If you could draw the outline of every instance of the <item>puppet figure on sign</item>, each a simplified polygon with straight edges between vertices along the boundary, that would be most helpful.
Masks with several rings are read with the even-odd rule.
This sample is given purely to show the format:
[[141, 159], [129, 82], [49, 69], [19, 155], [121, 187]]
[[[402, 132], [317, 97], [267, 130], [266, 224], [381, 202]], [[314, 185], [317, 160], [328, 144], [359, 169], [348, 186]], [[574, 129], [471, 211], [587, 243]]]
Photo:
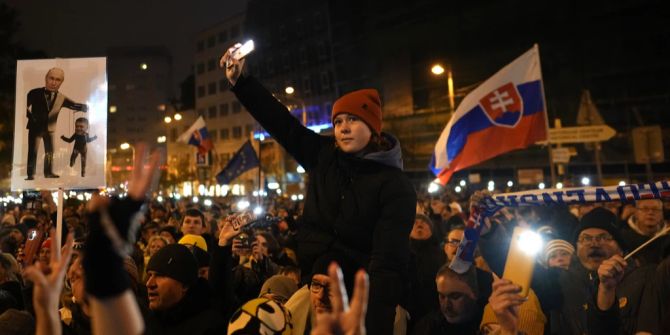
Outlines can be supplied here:
[[80, 155], [81, 169], [81, 177], [85, 177], [87, 144], [97, 139], [97, 136], [89, 137], [88, 131], [89, 127], [88, 119], [81, 117], [76, 119], [75, 124], [75, 132], [72, 136], [68, 138], [62, 135], [61, 134], [61, 139], [66, 142], [70, 143], [74, 141], [74, 145], [70, 159], [70, 167], [74, 166], [77, 155]]

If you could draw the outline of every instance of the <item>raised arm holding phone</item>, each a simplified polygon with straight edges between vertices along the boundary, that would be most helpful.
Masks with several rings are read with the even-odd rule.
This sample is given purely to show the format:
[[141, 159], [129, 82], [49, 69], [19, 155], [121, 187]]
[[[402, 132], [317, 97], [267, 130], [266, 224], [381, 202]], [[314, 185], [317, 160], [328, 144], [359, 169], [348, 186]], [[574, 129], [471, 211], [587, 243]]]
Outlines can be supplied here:
[[[397, 139], [381, 131], [382, 119], [381, 98], [375, 89], [358, 90], [347, 94], [335, 101], [332, 112], [333, 136], [322, 136], [305, 127], [254, 78], [243, 74], [245, 59], [232, 57], [238, 48], [233, 48], [224, 54], [220, 61], [231, 84], [233, 92], [250, 113], [298, 162], [308, 172], [310, 182], [305, 200], [305, 210], [296, 240], [299, 261], [302, 267], [310, 267], [325, 253], [335, 253], [347, 258], [357, 267], [368, 270], [370, 281], [369, 305], [366, 325], [371, 334], [392, 334], [396, 306], [400, 303], [406, 293], [407, 269], [409, 258], [409, 236], [415, 216], [416, 194], [413, 187], [403, 172], [400, 146]], [[345, 278], [353, 278], [354, 273], [344, 273]], [[303, 273], [310, 273], [309, 268], [303, 268]]]

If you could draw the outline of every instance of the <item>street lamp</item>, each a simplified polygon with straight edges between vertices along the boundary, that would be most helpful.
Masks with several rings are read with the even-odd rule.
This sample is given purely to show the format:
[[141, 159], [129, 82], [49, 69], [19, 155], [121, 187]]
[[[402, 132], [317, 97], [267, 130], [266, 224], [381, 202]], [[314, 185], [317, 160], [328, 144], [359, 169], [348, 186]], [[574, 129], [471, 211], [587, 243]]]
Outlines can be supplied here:
[[432, 66], [431, 71], [435, 76], [440, 76], [446, 72], [447, 74], [447, 78], [448, 94], [450, 107], [452, 112], [453, 112], [455, 108], [454, 95], [454, 86], [452, 72], [449, 66], [447, 70], [440, 64], [436, 64]]
[[167, 124], [170, 124], [168, 123], [172, 122], [172, 118], [169, 116], [165, 116], [164, 118], [164, 122]]
[[175, 113], [174, 118], [174, 120], [178, 121], [182, 119], [182, 115], [179, 113]]
[[293, 95], [295, 93], [295, 89], [291, 86], [288, 86], [285, 88], [285, 92], [287, 95], [301, 103], [302, 111], [302, 122], [304, 126], [307, 126], [307, 119], [306, 108], [304, 100], [300, 99]]

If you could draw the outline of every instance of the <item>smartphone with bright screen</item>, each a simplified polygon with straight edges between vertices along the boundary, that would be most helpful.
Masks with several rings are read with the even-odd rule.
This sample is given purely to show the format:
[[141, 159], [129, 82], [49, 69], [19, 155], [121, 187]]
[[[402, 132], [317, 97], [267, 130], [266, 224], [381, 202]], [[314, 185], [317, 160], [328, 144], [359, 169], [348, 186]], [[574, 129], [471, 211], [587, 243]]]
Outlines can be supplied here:
[[254, 42], [253, 40], [249, 40], [244, 43], [245, 44], [240, 45], [236, 45], [237, 48], [233, 51], [231, 53], [232, 57], [238, 60], [242, 59], [250, 53], [255, 50]]
[[519, 227], [515, 227], [513, 233], [502, 278], [506, 279], [521, 287], [520, 295], [524, 297], [528, 295], [532, 278], [536, 257], [542, 249], [542, 239], [538, 234], [529, 229]]

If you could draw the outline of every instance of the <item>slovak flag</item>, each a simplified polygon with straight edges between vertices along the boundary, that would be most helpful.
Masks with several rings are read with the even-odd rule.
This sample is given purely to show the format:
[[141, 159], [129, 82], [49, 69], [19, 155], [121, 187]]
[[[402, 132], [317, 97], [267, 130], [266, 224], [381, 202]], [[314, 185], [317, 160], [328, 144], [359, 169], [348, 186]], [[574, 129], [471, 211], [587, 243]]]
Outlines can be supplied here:
[[204, 119], [200, 116], [190, 128], [180, 136], [177, 140], [179, 142], [185, 143], [196, 146], [201, 154], [205, 154], [206, 153], [213, 148], [213, 143], [208, 133]]
[[539, 141], [547, 140], [547, 124], [538, 46], [536, 43], [531, 49], [506, 66], [466, 96], [458, 107], [437, 141], [430, 166], [440, 184], [445, 185], [455, 172], [512, 150], [524, 148]]

